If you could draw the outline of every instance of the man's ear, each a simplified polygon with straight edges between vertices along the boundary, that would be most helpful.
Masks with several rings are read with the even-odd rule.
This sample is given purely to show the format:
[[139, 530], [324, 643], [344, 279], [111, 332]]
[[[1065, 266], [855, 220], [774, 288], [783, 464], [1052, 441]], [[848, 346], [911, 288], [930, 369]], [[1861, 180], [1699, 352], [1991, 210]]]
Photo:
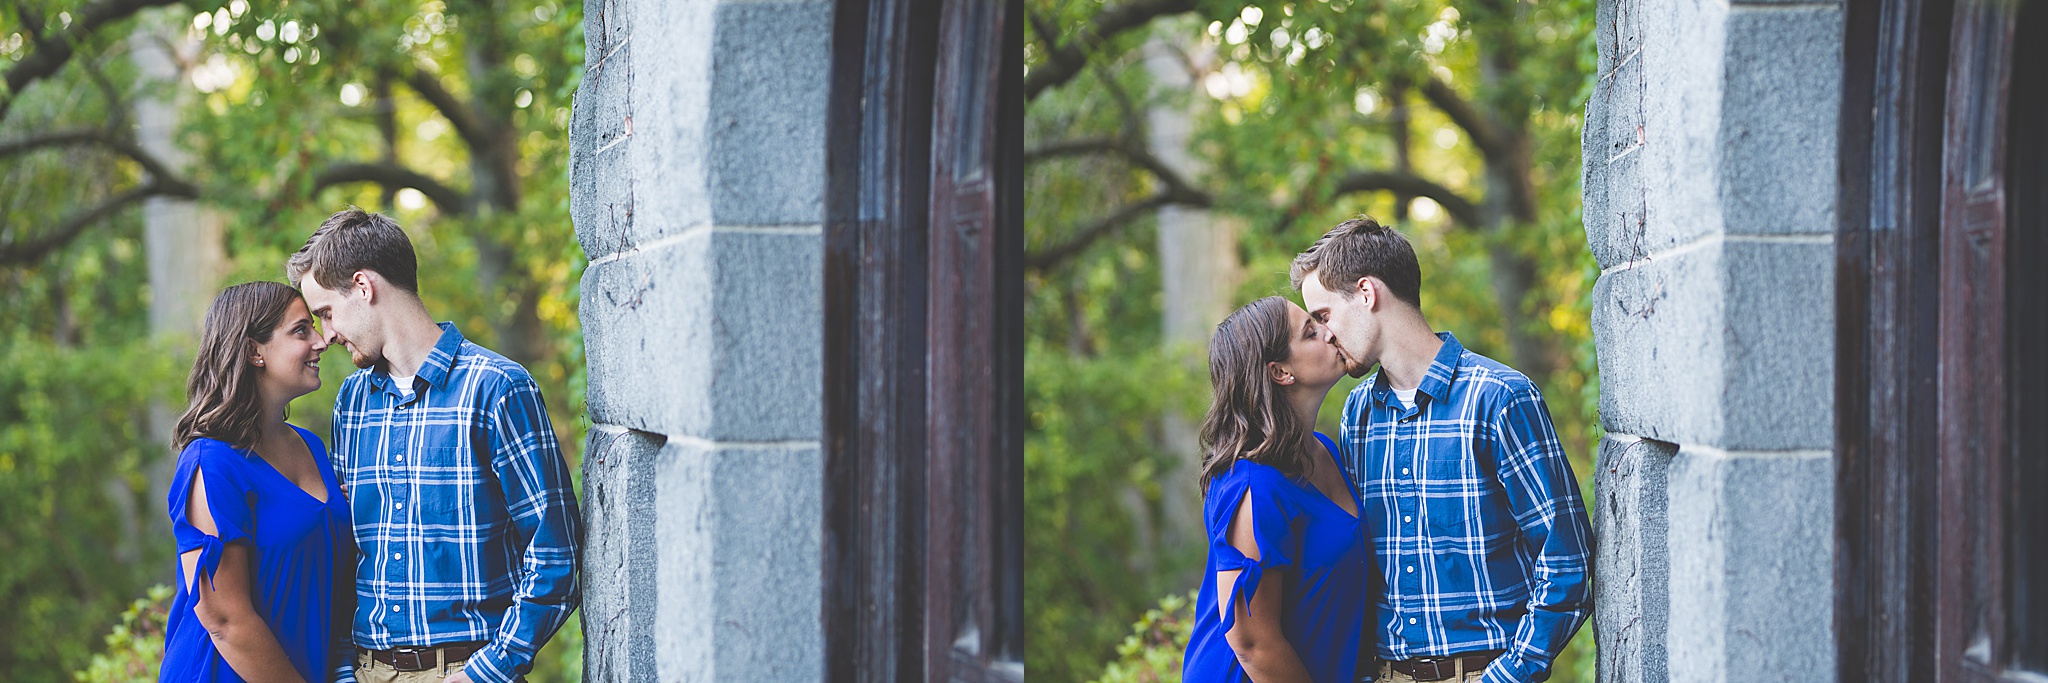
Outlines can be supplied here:
[[1367, 310], [1373, 310], [1376, 306], [1381, 290], [1381, 284], [1371, 276], [1360, 277], [1354, 285], [1358, 296], [1364, 296], [1364, 304]]
[[375, 302], [377, 293], [377, 285], [369, 270], [358, 270], [353, 273], [351, 280], [351, 288], [367, 302]]

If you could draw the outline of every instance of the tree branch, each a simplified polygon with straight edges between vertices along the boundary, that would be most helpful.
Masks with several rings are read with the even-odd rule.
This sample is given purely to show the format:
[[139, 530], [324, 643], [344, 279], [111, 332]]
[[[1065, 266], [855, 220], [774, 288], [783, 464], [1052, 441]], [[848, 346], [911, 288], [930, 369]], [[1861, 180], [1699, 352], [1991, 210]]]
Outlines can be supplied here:
[[1419, 80], [1420, 89], [1424, 97], [1445, 114], [1469, 136], [1488, 160], [1504, 159], [1509, 151], [1509, 144], [1499, 126], [1470, 102], [1441, 80], [1434, 77], [1424, 77]]
[[330, 186], [355, 182], [373, 182], [388, 188], [410, 188], [420, 191], [436, 204], [444, 214], [462, 213], [467, 203], [467, 197], [432, 178], [395, 164], [377, 163], [342, 163], [328, 166], [315, 176], [312, 192], [316, 193]]
[[151, 183], [160, 188], [161, 193], [182, 197], [195, 198], [200, 194], [197, 186], [173, 174], [164, 163], [131, 139], [108, 130], [94, 129], [75, 129], [45, 133], [0, 143], [0, 159], [50, 147], [81, 145], [99, 145], [118, 152], [137, 162], [151, 178]]
[[1094, 242], [1143, 215], [1174, 202], [1163, 193], [1139, 202], [1125, 206], [1081, 229], [1064, 242], [1036, 252], [1026, 252], [1025, 264], [1028, 269], [1044, 271], [1051, 268], [1080, 253]]
[[401, 75], [403, 81], [449, 120], [454, 129], [473, 150], [478, 151], [488, 149], [491, 143], [491, 126], [475, 111], [445, 87], [437, 75], [416, 66], [406, 67]]
[[[1353, 193], [1376, 191], [1391, 191], [1400, 195], [1426, 197], [1443, 207], [1457, 225], [1480, 226], [1480, 214], [1477, 205], [1448, 188], [1415, 174], [1383, 171], [1355, 171], [1338, 180], [1331, 194], [1330, 199]], [[1306, 195], [1294, 204], [1272, 228], [1274, 232], [1282, 232], [1309, 209], [1309, 199]]]
[[37, 36], [36, 49], [4, 73], [4, 88], [0, 88], [0, 120], [4, 120], [16, 95], [29, 85], [54, 73], [73, 56], [75, 45], [104, 25], [127, 18], [144, 8], [174, 4], [180, 0], [99, 0], [88, 3], [74, 12], [71, 24], [51, 36], [41, 37], [41, 17], [32, 17], [32, 12], [17, 11], [24, 24], [29, 27], [31, 36]]
[[39, 260], [51, 252], [68, 244], [93, 224], [110, 216], [129, 205], [154, 196], [171, 196], [193, 199], [197, 197], [196, 190], [188, 185], [177, 187], [158, 181], [153, 181], [110, 198], [97, 206], [68, 218], [54, 229], [39, 237], [0, 245], [0, 266], [14, 266]]
[[1054, 158], [1104, 153], [1117, 154], [1154, 175], [1166, 188], [1159, 194], [1169, 202], [1200, 207], [1213, 206], [1213, 197], [1206, 192], [1196, 189], [1143, 146], [1127, 141], [1105, 138], [1086, 138], [1052, 143], [1025, 152], [1025, 165]]
[[1118, 34], [1143, 26], [1158, 17], [1196, 10], [1196, 0], [1134, 0], [1097, 14], [1092, 22], [1079, 28], [1069, 40], [1054, 46], [1051, 34], [1044, 35], [1048, 49], [1047, 61], [1031, 71], [1025, 80], [1026, 102], [1033, 100], [1044, 91], [1062, 84], [1074, 77], [1086, 66], [1088, 54]]

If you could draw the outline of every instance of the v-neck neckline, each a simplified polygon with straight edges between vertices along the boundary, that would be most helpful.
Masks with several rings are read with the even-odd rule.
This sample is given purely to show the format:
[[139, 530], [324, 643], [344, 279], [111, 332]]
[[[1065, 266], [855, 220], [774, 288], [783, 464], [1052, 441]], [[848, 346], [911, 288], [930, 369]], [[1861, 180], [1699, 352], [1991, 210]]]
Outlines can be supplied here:
[[333, 500], [334, 484], [330, 479], [327, 469], [319, 467], [318, 457], [312, 453], [311, 443], [306, 441], [306, 435], [296, 427], [288, 424], [293, 430], [294, 434], [306, 448], [307, 456], [313, 460], [322, 482], [323, 493], [327, 494], [327, 498], [318, 497], [281, 472], [259, 452], [254, 448], [249, 449], [252, 455], [263, 464], [265, 468], [292, 488], [322, 506], [328, 505]]
[[1315, 482], [1304, 477], [1308, 489], [1318, 497], [1335, 507], [1356, 523], [1361, 519], [1362, 505], [1350, 477], [1344, 476], [1342, 464], [1330, 442], [1326, 442], [1323, 436], [1317, 433], [1316, 444], [1329, 455], [1329, 464], [1336, 466], [1344, 485], [1347, 494], [1351, 495], [1354, 505], [1360, 512], [1356, 513], [1344, 508], [1341, 503], [1324, 492]]

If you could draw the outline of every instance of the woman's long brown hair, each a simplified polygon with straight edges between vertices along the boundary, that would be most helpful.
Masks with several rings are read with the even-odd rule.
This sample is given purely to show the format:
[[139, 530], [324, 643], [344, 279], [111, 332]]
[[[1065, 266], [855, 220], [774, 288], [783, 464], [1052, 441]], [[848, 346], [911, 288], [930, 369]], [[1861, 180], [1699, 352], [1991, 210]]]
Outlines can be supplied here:
[[1284, 402], [1281, 387], [1269, 378], [1267, 363], [1287, 361], [1291, 354], [1292, 332], [1288, 323], [1288, 301], [1278, 296], [1256, 300], [1234, 312], [1218, 325], [1210, 344], [1210, 371], [1214, 398], [1200, 433], [1205, 454], [1199, 483], [1206, 496], [1210, 481], [1227, 471], [1241, 458], [1268, 465], [1291, 477], [1304, 476], [1314, 467], [1312, 426], [1303, 424]]
[[282, 283], [260, 281], [233, 285], [217, 296], [210, 306], [203, 325], [199, 347], [187, 384], [188, 406], [175, 427], [172, 450], [181, 451], [192, 441], [202, 437], [216, 439], [240, 448], [253, 448], [259, 434], [261, 413], [255, 370], [248, 361], [256, 344], [267, 343], [294, 300], [301, 298], [298, 291]]

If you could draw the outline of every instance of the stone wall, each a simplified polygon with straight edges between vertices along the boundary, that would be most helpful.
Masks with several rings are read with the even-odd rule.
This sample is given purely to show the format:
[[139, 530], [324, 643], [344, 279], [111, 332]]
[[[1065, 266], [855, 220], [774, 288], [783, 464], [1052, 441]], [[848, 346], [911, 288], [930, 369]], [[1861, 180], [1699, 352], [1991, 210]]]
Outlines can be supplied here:
[[588, 411], [593, 424], [584, 460], [586, 681], [802, 681], [822, 678], [821, 583], [821, 262], [831, 2], [822, 1], [591, 0], [586, 5], [587, 67], [571, 120], [571, 207], [578, 239], [591, 262], [582, 279], [581, 318], [589, 367]]
[[1838, 3], [1600, 0], [1597, 23], [1601, 74], [1588, 108], [1584, 137], [1584, 213], [1589, 242], [1602, 270], [1594, 295], [1593, 322], [1601, 374], [1603, 442], [1597, 474], [1596, 636], [1601, 681], [1834, 680], [1832, 615], [1834, 244], [1842, 14]]

